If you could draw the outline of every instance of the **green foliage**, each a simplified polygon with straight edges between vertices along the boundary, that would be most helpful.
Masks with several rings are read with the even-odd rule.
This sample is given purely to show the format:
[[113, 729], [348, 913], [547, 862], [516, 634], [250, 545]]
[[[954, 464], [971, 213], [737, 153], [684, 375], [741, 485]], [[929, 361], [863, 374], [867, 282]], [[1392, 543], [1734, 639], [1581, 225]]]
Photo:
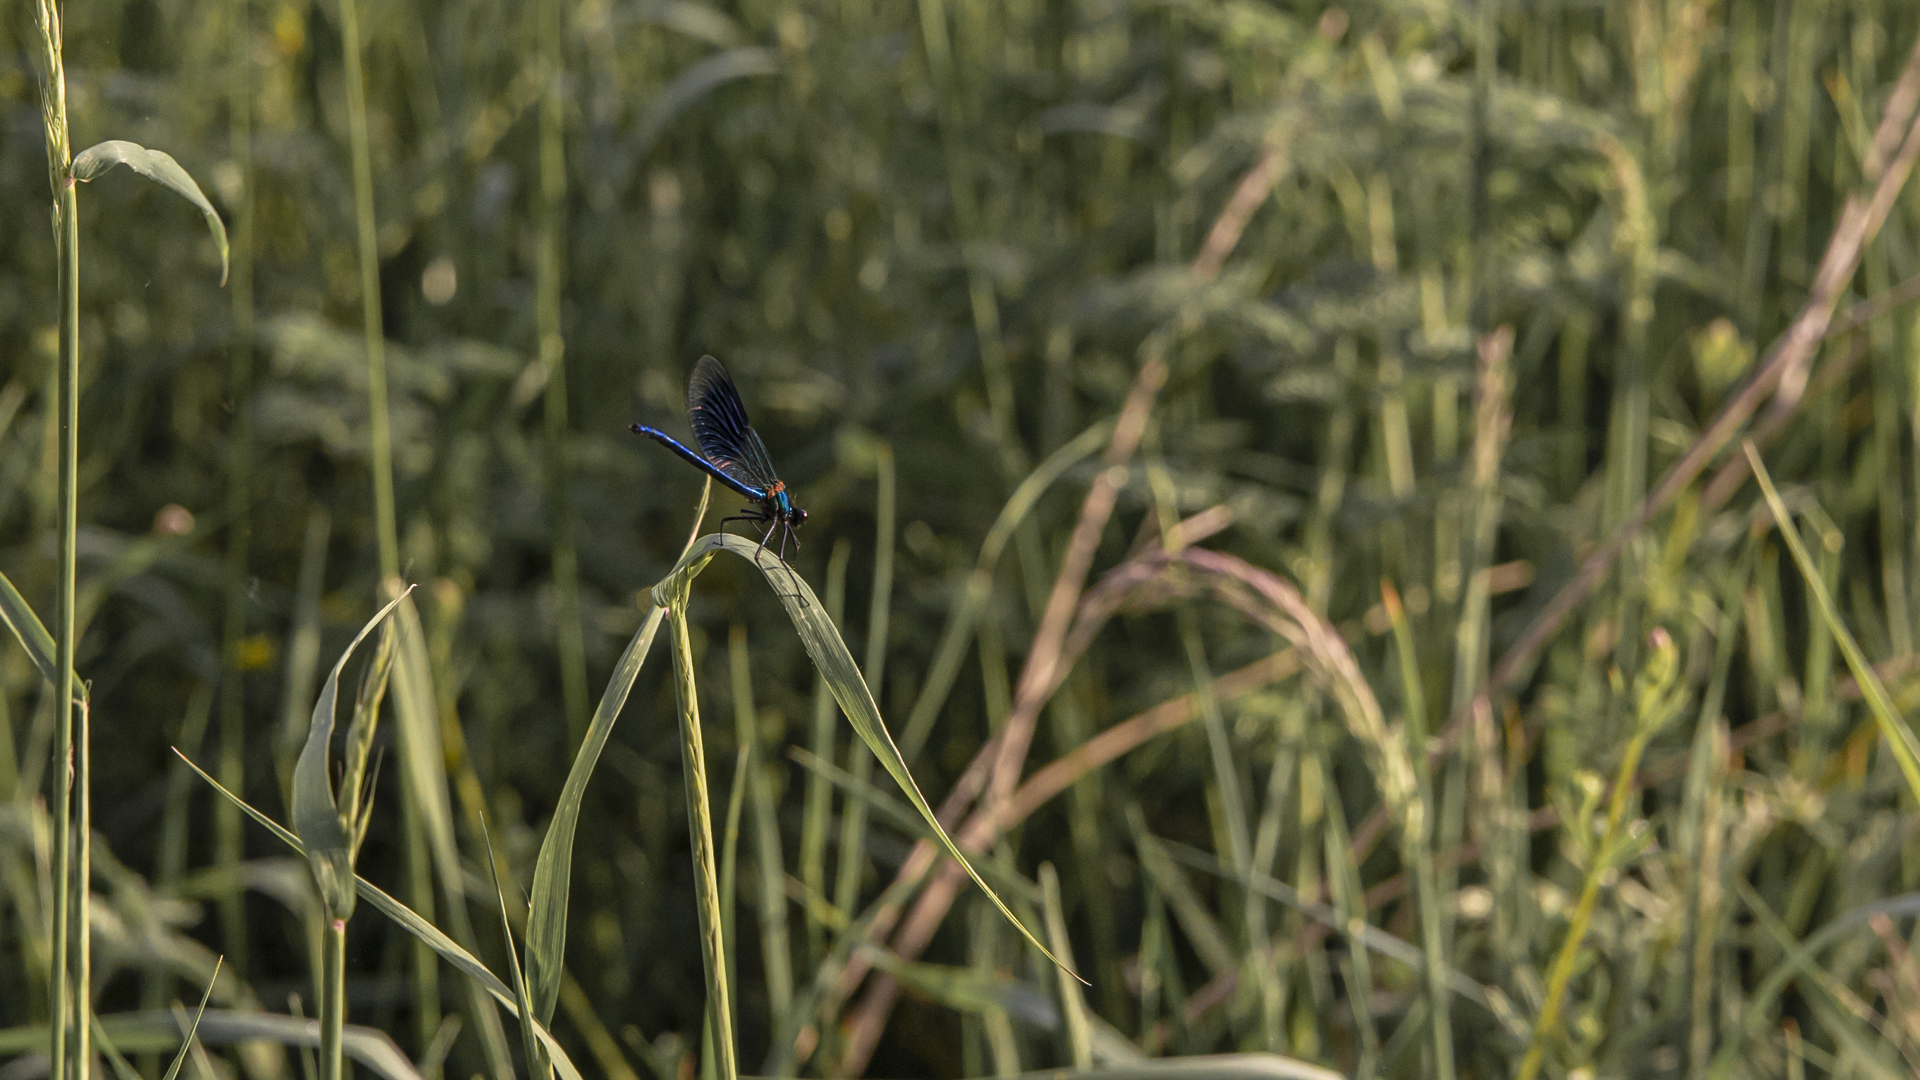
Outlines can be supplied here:
[[[1117, 1076], [1903, 1075], [1920, 1062], [1920, 965], [1913, 957], [1920, 625], [1919, 321], [1920, 201], [1893, 188], [1854, 269], [1820, 294], [1826, 240], [1902, 162], [1911, 120], [1880, 130], [1920, 29], [1911, 3], [1623, 2], [1032, 0], [221, 2], [35, 3], [1, 23], [0, 232], [0, 896], [0, 1053], [105, 1054], [116, 1075], [163, 1076], [183, 1034], [167, 1003], [210, 992], [199, 1035], [248, 1078], [295, 1074], [319, 1013], [345, 1056], [382, 1076], [565, 1075], [989, 1076], [1088, 1064]], [[726, 360], [807, 524], [789, 564], [685, 521], [700, 478], [626, 425], [683, 426], [686, 369], [704, 351]], [[1533, 619], [1743, 394], [1756, 407], [1483, 708], [1476, 693]], [[1752, 395], [1810, 294], [1834, 299], [1836, 331]], [[204, 214], [233, 283], [223, 294], [176, 195]], [[995, 738], [1024, 724], [1032, 739], [1002, 785]], [[1122, 423], [1139, 372], [1164, 363], [1167, 382]], [[160, 186], [77, 187], [124, 163]], [[49, 683], [71, 652], [72, 725]], [[668, 619], [673, 664], [644, 662]]]

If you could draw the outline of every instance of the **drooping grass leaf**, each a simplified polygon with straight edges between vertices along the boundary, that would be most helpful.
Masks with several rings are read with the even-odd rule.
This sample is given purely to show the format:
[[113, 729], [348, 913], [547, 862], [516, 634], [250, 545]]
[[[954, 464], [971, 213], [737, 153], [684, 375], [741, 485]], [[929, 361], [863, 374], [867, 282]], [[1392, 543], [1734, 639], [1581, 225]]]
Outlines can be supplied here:
[[[55, 677], [55, 650], [51, 635], [23, 597], [4, 574], [0, 574], [0, 619], [4, 621], [27, 652], [44, 679], [51, 683]], [[85, 700], [85, 687], [76, 674], [74, 678], [74, 696], [80, 700]]]
[[141, 175], [175, 192], [195, 205], [203, 213], [222, 260], [221, 285], [226, 283], [230, 258], [229, 245], [226, 230], [218, 214], [197, 183], [172, 156], [163, 151], [149, 149], [125, 140], [108, 140], [85, 150], [72, 161], [71, 171], [75, 179], [84, 182], [93, 180], [118, 165], [125, 165]]
[[957, 862], [1002, 913], [1040, 953], [1059, 966], [1070, 971], [1013, 913], [944, 829], [909, 772], [900, 751], [883, 723], [879, 709], [838, 631], [804, 580], [768, 549], [742, 537], [726, 534], [709, 534], [694, 545], [666, 578], [653, 587], [654, 603], [661, 604], [685, 592], [717, 551], [727, 550], [757, 565], [787, 612], [802, 643], [850, 723], [932, 829], [946, 853]]
[[367, 622], [344, 650], [325, 682], [313, 710], [307, 740], [295, 767], [292, 788], [292, 820], [295, 833], [301, 838], [315, 881], [331, 918], [348, 918], [354, 906], [354, 873], [348, 824], [342, 820], [331, 783], [329, 760], [340, 676], [356, 648], [399, 605], [405, 594], [389, 603]]
[[535, 1015], [544, 1023], [550, 1022], [558, 998], [563, 966], [574, 837], [588, 782], [667, 612], [663, 607], [654, 607], [619, 659], [563, 787], [535, 864], [526, 932], [526, 966], [528, 994]]

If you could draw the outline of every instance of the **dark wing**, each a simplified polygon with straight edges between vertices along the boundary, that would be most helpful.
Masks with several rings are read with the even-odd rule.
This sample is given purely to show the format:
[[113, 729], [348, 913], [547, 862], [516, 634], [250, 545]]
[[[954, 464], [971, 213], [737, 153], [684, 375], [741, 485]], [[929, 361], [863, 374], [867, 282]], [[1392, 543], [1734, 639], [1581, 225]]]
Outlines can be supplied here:
[[779, 480], [762, 442], [751, 426], [737, 390], [722, 364], [712, 356], [703, 356], [696, 366], [690, 379], [688, 394], [689, 421], [700, 450], [712, 464], [728, 476], [763, 492], [770, 491]]

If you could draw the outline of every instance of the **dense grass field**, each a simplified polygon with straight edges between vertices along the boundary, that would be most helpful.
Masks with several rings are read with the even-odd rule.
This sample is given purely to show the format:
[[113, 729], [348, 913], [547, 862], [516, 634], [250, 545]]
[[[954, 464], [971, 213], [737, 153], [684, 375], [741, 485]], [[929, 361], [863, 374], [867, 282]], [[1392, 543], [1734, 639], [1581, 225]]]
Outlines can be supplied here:
[[[1071, 1067], [1142, 1080], [1310, 1077], [1899, 1077], [1920, 1071], [1920, 652], [1920, 9], [1904, 0], [804, 0], [95, 0], [0, 0], [0, 1052], [0, 1076], [295, 1077], [983, 1077]], [[796, 503], [810, 513], [789, 561], [714, 534], [739, 500], [628, 427], [687, 435], [686, 377], [706, 353], [725, 361]]]

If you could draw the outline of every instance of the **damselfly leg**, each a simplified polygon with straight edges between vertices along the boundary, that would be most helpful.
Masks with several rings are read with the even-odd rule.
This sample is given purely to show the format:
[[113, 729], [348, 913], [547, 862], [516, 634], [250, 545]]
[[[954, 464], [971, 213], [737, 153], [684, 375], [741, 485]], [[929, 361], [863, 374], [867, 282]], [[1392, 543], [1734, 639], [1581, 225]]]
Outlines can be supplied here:
[[722, 529], [728, 522], [741, 521], [756, 524], [766, 523], [768, 527], [759, 539], [755, 554], [756, 563], [760, 552], [766, 549], [773, 534], [777, 531], [781, 532], [782, 543], [776, 552], [776, 556], [789, 578], [794, 580], [789, 594], [779, 594], [799, 600], [803, 608], [807, 605], [806, 594], [798, 588], [797, 577], [785, 557], [786, 544], [790, 538], [794, 541], [796, 553], [798, 549], [797, 537], [793, 537], [791, 528], [779, 515], [750, 507], [741, 512], [723, 519], [719, 524]]

